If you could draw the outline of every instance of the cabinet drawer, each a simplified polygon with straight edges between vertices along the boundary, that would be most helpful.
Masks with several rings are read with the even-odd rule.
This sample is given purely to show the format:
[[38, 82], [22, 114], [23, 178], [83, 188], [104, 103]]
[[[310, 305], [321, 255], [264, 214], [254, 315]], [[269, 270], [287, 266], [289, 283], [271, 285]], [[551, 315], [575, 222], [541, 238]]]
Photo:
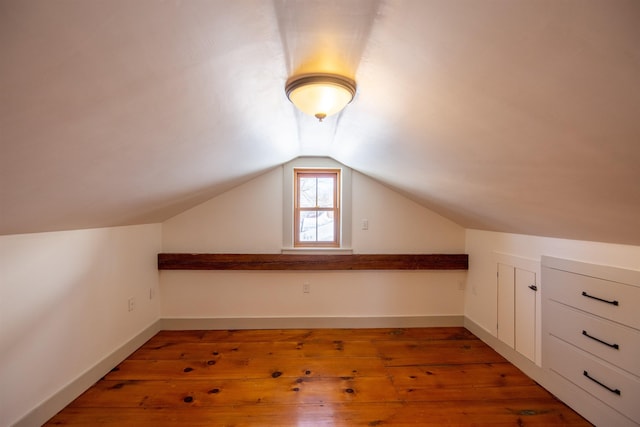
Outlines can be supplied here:
[[545, 297], [610, 320], [640, 329], [640, 317], [637, 304], [640, 299], [640, 287], [577, 274], [545, 267], [543, 287]]
[[546, 305], [545, 316], [545, 321], [549, 333], [564, 340], [633, 374], [640, 377], [640, 331], [625, 327], [584, 313], [552, 301]]
[[549, 336], [547, 342], [548, 350], [547, 355], [548, 359], [547, 364], [549, 368], [576, 385], [631, 419], [636, 423], [640, 422], [640, 407], [638, 399], [640, 395], [640, 382], [632, 376], [607, 365], [592, 356], [553, 336]]

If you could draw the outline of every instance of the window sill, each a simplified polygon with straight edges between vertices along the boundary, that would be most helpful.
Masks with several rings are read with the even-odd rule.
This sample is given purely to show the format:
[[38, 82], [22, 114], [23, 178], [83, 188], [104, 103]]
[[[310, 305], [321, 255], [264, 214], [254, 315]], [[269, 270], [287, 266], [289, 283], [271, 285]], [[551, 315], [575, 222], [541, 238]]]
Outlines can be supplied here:
[[283, 248], [281, 252], [283, 254], [306, 255], [353, 255], [353, 250], [349, 248]]

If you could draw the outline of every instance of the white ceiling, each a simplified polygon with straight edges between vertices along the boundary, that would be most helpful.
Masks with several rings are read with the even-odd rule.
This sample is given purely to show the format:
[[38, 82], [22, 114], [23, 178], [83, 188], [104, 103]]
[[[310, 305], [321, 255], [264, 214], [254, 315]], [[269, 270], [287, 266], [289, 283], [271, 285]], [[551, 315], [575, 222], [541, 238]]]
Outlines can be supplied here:
[[[466, 227], [511, 232], [640, 245], [640, 2], [636, 0], [387, 0], [234, 0], [207, 1], [191, 0], [0, 0], [0, 234], [159, 222], [300, 155], [327, 155], [380, 181]], [[339, 72], [358, 81], [357, 98], [343, 112], [320, 123], [294, 110], [283, 92], [288, 76], [309, 71]]]

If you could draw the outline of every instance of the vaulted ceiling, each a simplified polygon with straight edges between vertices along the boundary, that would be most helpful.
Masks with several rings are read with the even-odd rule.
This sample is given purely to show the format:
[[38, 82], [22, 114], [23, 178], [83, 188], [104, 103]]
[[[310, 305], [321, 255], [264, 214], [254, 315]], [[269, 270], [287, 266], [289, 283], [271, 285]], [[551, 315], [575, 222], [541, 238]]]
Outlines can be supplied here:
[[[640, 245], [640, 3], [636, 0], [324, 0], [134, 0], [0, 0], [0, 234], [7, 234], [159, 222], [296, 157], [307, 155], [329, 156], [384, 183], [429, 208], [469, 228]], [[289, 75], [319, 71], [341, 73], [357, 80], [357, 98], [341, 113], [321, 123], [295, 110], [283, 92]]]

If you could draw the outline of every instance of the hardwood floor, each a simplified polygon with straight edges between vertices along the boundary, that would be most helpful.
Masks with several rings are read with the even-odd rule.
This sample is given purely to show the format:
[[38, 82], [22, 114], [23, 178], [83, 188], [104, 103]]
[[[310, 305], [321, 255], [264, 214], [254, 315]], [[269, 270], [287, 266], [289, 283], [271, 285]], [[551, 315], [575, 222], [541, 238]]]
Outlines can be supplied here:
[[160, 332], [96, 384], [49, 421], [47, 425], [93, 426], [98, 425], [135, 426], [505, 426], [591, 426], [588, 422], [555, 398], [464, 328], [411, 328], [403, 329], [249, 330], [227, 331], [166, 331]]

